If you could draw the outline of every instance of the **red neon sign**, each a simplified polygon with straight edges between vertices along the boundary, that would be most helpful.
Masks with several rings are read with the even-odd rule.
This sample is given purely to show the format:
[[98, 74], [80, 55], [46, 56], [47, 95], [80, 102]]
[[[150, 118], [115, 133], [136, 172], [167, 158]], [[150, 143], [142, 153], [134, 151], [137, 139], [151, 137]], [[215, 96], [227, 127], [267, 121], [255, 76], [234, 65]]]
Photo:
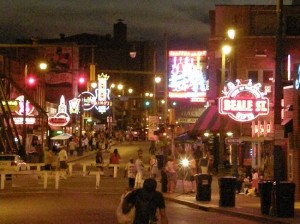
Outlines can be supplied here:
[[263, 96], [267, 94], [259, 91], [261, 84], [252, 85], [251, 81], [246, 84], [239, 84], [235, 85], [231, 82], [227, 84], [228, 90], [222, 92], [226, 95], [219, 98], [219, 113], [226, 114], [233, 119], [237, 121], [244, 122], [250, 121], [255, 119], [259, 116], [263, 115], [267, 115], [269, 112], [269, 99]]

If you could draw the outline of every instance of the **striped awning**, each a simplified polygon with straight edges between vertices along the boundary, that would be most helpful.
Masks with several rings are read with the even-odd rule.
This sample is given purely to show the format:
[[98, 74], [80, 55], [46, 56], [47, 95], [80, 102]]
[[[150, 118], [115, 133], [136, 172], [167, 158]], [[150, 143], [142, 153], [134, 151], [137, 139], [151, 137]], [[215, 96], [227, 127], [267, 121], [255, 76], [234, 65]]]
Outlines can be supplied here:
[[223, 115], [219, 114], [217, 106], [211, 106], [204, 110], [204, 111], [195, 123], [192, 128], [192, 132], [201, 132], [208, 131], [215, 132], [220, 130], [221, 120], [221, 116], [224, 116], [223, 122], [224, 130], [227, 130], [229, 127], [230, 121], [229, 123], [230, 118], [229, 118], [225, 115]]

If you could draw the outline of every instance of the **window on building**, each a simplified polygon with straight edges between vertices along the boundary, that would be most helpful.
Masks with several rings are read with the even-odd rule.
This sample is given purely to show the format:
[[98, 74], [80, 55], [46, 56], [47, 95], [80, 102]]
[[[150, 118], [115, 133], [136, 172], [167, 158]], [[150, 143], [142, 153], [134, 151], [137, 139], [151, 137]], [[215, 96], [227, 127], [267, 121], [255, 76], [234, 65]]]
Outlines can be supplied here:
[[252, 83], [257, 83], [258, 81], [258, 71], [248, 71], [248, 79], [251, 79], [252, 81]]

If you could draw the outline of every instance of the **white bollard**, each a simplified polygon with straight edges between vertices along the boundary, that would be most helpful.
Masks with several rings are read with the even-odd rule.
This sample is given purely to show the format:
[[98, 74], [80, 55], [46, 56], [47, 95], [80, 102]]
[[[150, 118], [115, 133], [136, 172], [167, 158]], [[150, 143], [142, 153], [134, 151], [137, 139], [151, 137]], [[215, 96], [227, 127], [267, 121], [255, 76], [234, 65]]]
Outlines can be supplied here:
[[68, 163], [69, 176], [72, 176], [73, 166], [73, 165], [71, 162], [69, 165]]
[[116, 178], [117, 178], [118, 165], [114, 165], [114, 173], [113, 177]]
[[6, 175], [2, 173], [1, 174], [1, 189], [2, 191], [5, 187], [5, 183]]
[[55, 174], [55, 189], [58, 189], [59, 188], [59, 184], [60, 174], [59, 176], [60, 172], [61, 171], [56, 171]]
[[47, 189], [48, 173], [46, 170], [44, 173], [44, 189]]
[[96, 189], [99, 189], [100, 185], [100, 171], [96, 173]]
[[83, 176], [86, 176], [86, 164], [83, 164]]

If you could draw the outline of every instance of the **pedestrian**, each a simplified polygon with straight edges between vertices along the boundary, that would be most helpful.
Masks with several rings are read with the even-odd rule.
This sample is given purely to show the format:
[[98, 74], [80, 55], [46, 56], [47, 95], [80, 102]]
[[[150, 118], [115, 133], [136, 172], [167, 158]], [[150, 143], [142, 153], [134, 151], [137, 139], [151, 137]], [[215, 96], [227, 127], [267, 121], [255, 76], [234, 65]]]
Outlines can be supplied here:
[[154, 180], [157, 176], [158, 172], [158, 166], [157, 157], [156, 159], [155, 155], [152, 155], [150, 159], [149, 164], [150, 178], [154, 178]]
[[102, 149], [98, 149], [97, 153], [96, 154], [96, 166], [99, 168], [100, 172], [103, 172], [103, 160]]
[[68, 158], [67, 153], [65, 149], [65, 147], [62, 147], [58, 154], [60, 167], [60, 171], [62, 171], [61, 176], [62, 174], [62, 178], [66, 179], [67, 169], [68, 168], [67, 161]]
[[74, 155], [74, 151], [76, 150], [77, 145], [73, 138], [72, 138], [70, 142], [69, 143], [69, 150], [70, 156], [73, 156]]
[[45, 162], [44, 160], [45, 164], [45, 170], [49, 171], [52, 170], [52, 165], [54, 157], [54, 155], [52, 151], [48, 149], [47, 150], [45, 153]]
[[137, 189], [127, 194], [124, 200], [123, 204], [122, 209], [125, 214], [129, 212], [133, 206], [135, 209], [135, 215], [134, 219], [133, 224], [154, 224], [158, 222], [157, 213], [157, 209], [159, 210], [160, 220], [160, 224], [168, 224], [168, 220], [166, 215], [165, 206], [165, 201], [162, 193], [156, 190], [157, 184], [155, 179], [150, 178], [145, 180], [141, 189]]
[[199, 146], [197, 146], [193, 154], [194, 158], [195, 158], [196, 166], [196, 172], [199, 173], [200, 173], [199, 163], [201, 156], [201, 147]]
[[208, 153], [205, 151], [202, 157], [199, 162], [200, 163], [201, 171], [202, 174], [208, 174], [208, 161], [209, 163]]
[[[118, 149], [114, 149], [114, 151], [115, 152], [111, 153], [110, 158], [110, 164], [119, 164], [120, 162], [121, 157], [118, 151]], [[111, 172], [114, 172], [113, 171], [113, 167], [110, 167], [110, 170], [112, 170]], [[113, 174], [111, 173], [110, 176], [113, 176]]]
[[135, 163], [137, 171], [137, 172], [135, 180], [135, 186], [133, 187], [137, 188], [141, 188], [143, 186], [144, 174], [144, 164], [142, 158], [143, 160], [143, 156], [142, 151], [138, 150], [138, 158], [137, 158]]
[[165, 168], [164, 166], [161, 170], [161, 191], [164, 193], [168, 192], [168, 178], [167, 174], [165, 170]]
[[165, 166], [165, 170], [167, 174], [168, 184], [168, 193], [173, 193], [176, 187], [177, 181], [177, 167], [173, 157], [169, 156], [171, 157], [168, 157], [168, 160]]
[[136, 172], [137, 174], [136, 166], [134, 162], [134, 159], [131, 157], [125, 167], [124, 177], [126, 177], [127, 175], [128, 181], [128, 186], [129, 190], [132, 190], [134, 188], [135, 182]]
[[191, 183], [191, 192], [194, 193], [195, 191], [195, 176], [197, 173], [196, 161], [194, 157], [191, 157], [190, 161], [189, 162], [189, 180]]

